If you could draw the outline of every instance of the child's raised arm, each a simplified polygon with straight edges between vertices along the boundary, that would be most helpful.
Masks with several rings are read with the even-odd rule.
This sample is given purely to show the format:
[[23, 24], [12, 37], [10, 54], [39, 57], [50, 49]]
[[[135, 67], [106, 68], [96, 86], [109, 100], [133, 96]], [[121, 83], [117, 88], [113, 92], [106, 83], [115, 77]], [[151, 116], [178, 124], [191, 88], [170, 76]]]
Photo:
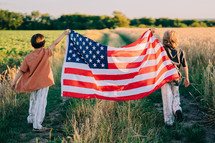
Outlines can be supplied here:
[[71, 32], [70, 29], [68, 29], [64, 31], [52, 44], [49, 48], [52, 50], [54, 49], [59, 42], [63, 39], [65, 35], [67, 35]]

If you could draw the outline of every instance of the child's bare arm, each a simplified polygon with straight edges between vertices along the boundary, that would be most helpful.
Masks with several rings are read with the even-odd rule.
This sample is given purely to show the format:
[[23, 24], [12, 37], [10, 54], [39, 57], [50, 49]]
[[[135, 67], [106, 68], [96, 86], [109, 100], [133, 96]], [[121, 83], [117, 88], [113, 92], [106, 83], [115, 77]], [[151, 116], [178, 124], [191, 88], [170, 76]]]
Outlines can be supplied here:
[[186, 86], [184, 87], [188, 87], [190, 83], [189, 82], [188, 69], [188, 67], [183, 67], [183, 68], [185, 75], [184, 83], [182, 83]]
[[18, 79], [23, 75], [23, 72], [20, 70], [19, 70], [11, 86], [12, 90], [14, 90]]
[[56, 47], [56, 46], [64, 37], [64, 36], [69, 34], [70, 32], [70, 30], [68, 29], [64, 31], [52, 44], [49, 48], [52, 50]]

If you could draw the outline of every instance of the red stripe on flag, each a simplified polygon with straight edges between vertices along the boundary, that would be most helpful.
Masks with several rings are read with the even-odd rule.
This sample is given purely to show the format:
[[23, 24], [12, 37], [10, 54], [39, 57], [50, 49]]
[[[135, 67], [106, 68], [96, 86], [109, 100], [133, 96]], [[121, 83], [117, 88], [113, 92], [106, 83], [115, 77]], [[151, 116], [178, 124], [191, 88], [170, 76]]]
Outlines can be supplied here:
[[64, 73], [69, 74], [73, 74], [85, 76], [93, 77], [93, 75], [92, 71], [88, 70], [79, 69], [75, 68], [65, 68]]
[[88, 99], [93, 98], [103, 99], [105, 100], [122, 101], [135, 100], [143, 98], [147, 96], [160, 88], [166, 83], [172, 80], [177, 78], [178, 76], [178, 74], [176, 75], [177, 74], [170, 76], [166, 78], [158, 85], [152, 90], [148, 92], [137, 94], [132, 95], [128, 96], [118, 97], [107, 97], [95, 94], [85, 94], [73, 92], [69, 92], [63, 91], [63, 96], [69, 97], [80, 98]]
[[135, 57], [143, 55], [145, 55], [148, 49], [151, 48], [155, 48], [155, 46], [159, 43], [161, 43], [156, 39], [153, 43], [149, 43], [147, 48], [142, 50], [126, 51], [122, 50], [124, 49], [120, 50], [112, 51], [111, 50], [107, 52], [107, 57]]
[[63, 91], [63, 96], [68, 97], [81, 98], [88, 99], [92, 98], [96, 98], [96, 95], [94, 94], [85, 94], [73, 92], [69, 92]]
[[[152, 72], [156, 72], [159, 68], [162, 65], [163, 61], [160, 61], [156, 66], [152, 66], [146, 67], [141, 68], [138, 72], [135, 72], [127, 74], [113, 75], [94, 75], [95, 79], [98, 80], [119, 80], [130, 79], [134, 77], [135, 76], [148, 73]], [[166, 68], [171, 69], [174, 67], [171, 63], [170, 65], [166, 65]]]
[[74, 80], [64, 79], [63, 81], [63, 85], [70, 86], [80, 87], [85, 88], [94, 89], [100, 91], [121, 91], [133, 89], [145, 86], [147, 86], [155, 84], [159, 79], [165, 72], [174, 68], [174, 66], [172, 66], [171, 69], [166, 67], [163, 68], [155, 78], [152, 78], [136, 82], [133, 82], [129, 84], [125, 85], [119, 85], [103, 86], [98, 86], [97, 84], [93, 83], [80, 81]]
[[[163, 61], [167, 60], [167, 56], [166, 56], [162, 57], [162, 58], [157, 65], [150, 66], [141, 68], [138, 72], [135, 72], [126, 74], [112, 75], [108, 75], [104, 74], [104, 75], [99, 74], [95, 74], [93, 75], [92, 71], [88, 70], [79, 69], [75, 68], [65, 68], [65, 69], [64, 73], [68, 74], [72, 74], [84, 76], [94, 77], [96, 81], [97, 80], [120, 80], [133, 78], [134, 76], [143, 74], [157, 71], [161, 65], [162, 65]], [[167, 68], [172, 69], [172, 67], [174, 67], [171, 63], [170, 65], [166, 65]]]
[[[146, 42], [149, 41], [149, 38], [153, 36], [153, 34], [152, 33], [149, 33], [149, 35], [147, 37], [144, 37], [147, 31], [142, 34], [142, 36], [136, 41], [128, 45], [124, 46], [122, 48], [129, 48], [130, 47], [136, 46], [137, 44], [144, 43]], [[143, 37], [144, 37], [144, 38]]]
[[119, 50], [115, 51], [108, 51], [107, 53], [107, 57], [134, 57], [142, 55], [144, 55], [144, 50], [129, 51], [122, 51]]
[[[146, 55], [143, 60], [144, 61], [132, 63], [108, 63], [108, 68], [111, 69], [130, 69], [139, 67], [141, 64], [147, 60], [155, 60], [157, 55], [155, 53], [155, 55], [153, 54], [149, 54], [151, 55]], [[168, 56], [166, 55], [167, 56], [163, 56], [161, 59], [164, 61], [169, 60]]]

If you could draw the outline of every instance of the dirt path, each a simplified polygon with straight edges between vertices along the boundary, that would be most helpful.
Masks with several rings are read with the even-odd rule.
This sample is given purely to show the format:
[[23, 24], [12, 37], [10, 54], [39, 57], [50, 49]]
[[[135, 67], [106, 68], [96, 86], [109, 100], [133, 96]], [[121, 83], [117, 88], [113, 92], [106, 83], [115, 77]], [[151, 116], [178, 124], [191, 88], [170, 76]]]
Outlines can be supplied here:
[[[181, 129], [185, 130], [186, 129], [191, 129], [197, 125], [202, 129], [205, 131], [204, 139], [203, 140], [207, 143], [213, 143], [215, 139], [215, 129], [214, 129], [203, 124], [202, 121], [206, 118], [202, 112], [203, 111], [200, 111], [197, 104], [192, 97], [189, 97], [189, 95], [180, 96], [181, 100], [181, 105], [183, 112], [183, 118], [184, 118], [183, 122], [180, 123], [181, 127]], [[162, 114], [163, 114], [163, 110], [162, 103], [156, 103], [155, 106], [158, 111]], [[187, 141], [184, 136], [179, 140], [173, 140], [170, 142], [179, 143], [186, 143]], [[173, 128], [178, 128], [176, 127], [175, 127]], [[199, 142], [201, 142], [200, 140]]]
[[202, 121], [205, 120], [206, 117], [204, 115], [199, 109], [196, 102], [191, 97], [190, 98], [188, 94], [185, 98], [185, 96], [181, 96], [182, 108], [186, 109], [185, 110], [184, 115], [184, 119], [183, 123], [182, 123], [185, 128], [187, 127], [191, 127], [195, 124], [200, 124], [198, 125], [202, 126], [205, 131], [205, 141], [209, 143], [210, 143], [214, 142], [215, 136], [215, 129], [214, 129], [203, 124]]
[[[62, 98], [62, 99], [60, 103], [58, 101], [58, 105], [54, 108], [54, 110], [47, 114], [44, 121], [43, 125], [46, 127], [50, 128], [51, 129], [40, 133], [32, 131], [30, 132], [32, 133], [27, 132], [20, 135], [20, 138], [24, 141], [32, 143], [39, 142], [47, 142], [55, 140], [59, 140], [60, 141], [64, 135], [64, 130], [63, 132], [64, 126], [64, 122], [66, 119], [65, 112], [66, 112], [64, 108], [65, 108], [66, 101], [70, 98], [64, 97], [59, 97]], [[31, 125], [30, 123], [29, 128], [32, 128], [32, 124]], [[29, 139], [29, 133], [31, 137]]]
[[104, 43], [107, 44], [109, 46], [113, 47], [117, 47], [115, 48], [120, 47], [126, 45], [127, 45], [126, 41], [124, 41], [122, 37], [120, 35], [113, 31], [104, 31], [103, 33], [108, 35], [108, 39], [111, 39], [107, 41], [109, 42]]

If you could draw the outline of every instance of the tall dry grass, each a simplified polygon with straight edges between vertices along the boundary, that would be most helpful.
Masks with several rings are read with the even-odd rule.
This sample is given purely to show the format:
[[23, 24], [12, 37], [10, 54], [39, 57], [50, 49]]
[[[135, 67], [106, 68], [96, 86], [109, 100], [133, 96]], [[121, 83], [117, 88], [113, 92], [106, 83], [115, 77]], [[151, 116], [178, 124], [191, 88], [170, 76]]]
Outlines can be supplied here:
[[11, 88], [11, 84], [16, 75], [16, 74], [18, 71], [18, 69], [14, 68], [7, 67], [9, 68], [6, 70], [1, 74], [0, 75], [0, 107], [0, 117], [4, 119], [7, 114], [7, 112], [19, 105], [21, 103], [26, 101], [22, 98], [17, 99], [18, 93], [12, 90]]
[[99, 100], [84, 100], [76, 99], [70, 107], [67, 120], [65, 124], [65, 131], [68, 138], [63, 141], [88, 143], [95, 142], [152, 142], [163, 141], [159, 136], [159, 131], [164, 129], [160, 126], [162, 126], [163, 123], [161, 115], [157, 113], [159, 112], [153, 107], [153, 103], [146, 99], [136, 101], [120, 102], [109, 101]]

